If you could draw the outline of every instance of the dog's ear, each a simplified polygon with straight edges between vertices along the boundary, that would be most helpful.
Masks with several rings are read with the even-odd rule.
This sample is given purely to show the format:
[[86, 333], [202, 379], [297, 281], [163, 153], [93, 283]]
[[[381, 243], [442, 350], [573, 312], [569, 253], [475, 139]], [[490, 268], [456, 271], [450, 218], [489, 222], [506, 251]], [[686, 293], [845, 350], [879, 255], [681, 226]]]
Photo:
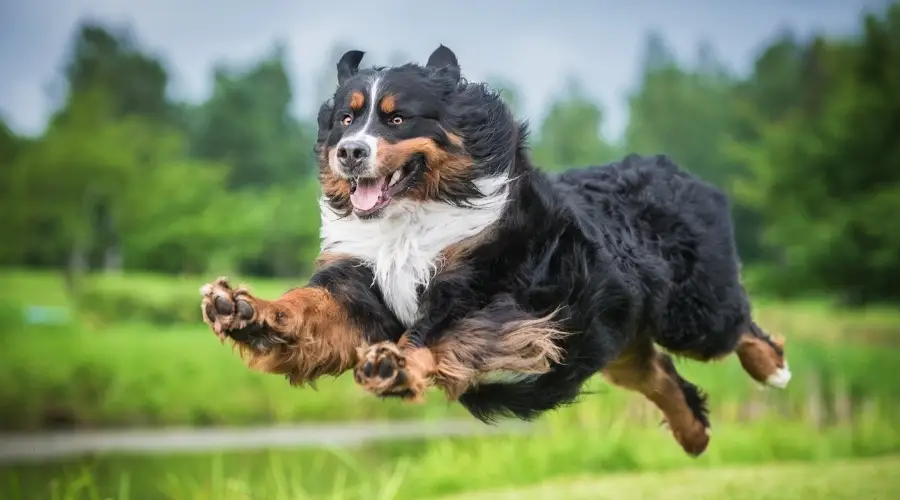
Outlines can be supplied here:
[[337, 64], [337, 72], [338, 84], [341, 85], [350, 77], [354, 75], [358, 72], [360, 63], [364, 55], [364, 51], [354, 50], [350, 50], [343, 54]]
[[445, 69], [449, 75], [453, 77], [458, 81], [460, 77], [460, 68], [456, 57], [452, 50], [441, 44], [430, 56], [426, 64], [426, 67], [437, 69]]

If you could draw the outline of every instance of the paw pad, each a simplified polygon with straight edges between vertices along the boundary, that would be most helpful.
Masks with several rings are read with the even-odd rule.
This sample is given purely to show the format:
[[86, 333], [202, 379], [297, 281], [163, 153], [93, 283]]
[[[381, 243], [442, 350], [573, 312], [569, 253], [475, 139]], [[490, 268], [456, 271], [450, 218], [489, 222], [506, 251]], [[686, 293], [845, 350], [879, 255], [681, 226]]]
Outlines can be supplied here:
[[361, 353], [361, 360], [354, 374], [355, 381], [367, 390], [381, 396], [387, 396], [400, 397], [408, 399], [419, 399], [421, 393], [413, 388], [410, 375], [406, 370], [407, 364], [405, 356], [394, 343], [384, 343], [372, 346]]
[[229, 336], [248, 327], [256, 314], [252, 298], [246, 290], [242, 288], [235, 290], [231, 288], [226, 278], [220, 277], [214, 282], [203, 285], [200, 289], [202, 297], [201, 308], [204, 320], [220, 338]]

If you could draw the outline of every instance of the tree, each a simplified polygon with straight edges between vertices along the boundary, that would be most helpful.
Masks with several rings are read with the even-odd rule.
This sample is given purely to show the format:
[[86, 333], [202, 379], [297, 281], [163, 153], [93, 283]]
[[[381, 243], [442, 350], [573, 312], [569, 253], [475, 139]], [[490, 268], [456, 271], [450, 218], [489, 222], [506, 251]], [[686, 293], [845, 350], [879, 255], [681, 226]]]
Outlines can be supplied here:
[[738, 192], [746, 202], [755, 204], [764, 216], [767, 240], [784, 251], [785, 263], [775, 268], [782, 284], [789, 283], [793, 291], [832, 291], [855, 303], [900, 298], [900, 227], [889, 222], [900, 208], [900, 146], [895, 138], [900, 136], [900, 63], [900, 6], [892, 5], [882, 16], [867, 15], [861, 40], [830, 42], [818, 37], [800, 48], [795, 72], [799, 98], [778, 120], [763, 122], [758, 128], [760, 140], [735, 149], [744, 159], [752, 175], [743, 181]]
[[266, 55], [243, 68], [230, 68], [220, 65], [214, 73], [215, 87], [212, 97], [193, 112], [192, 154], [204, 160], [230, 165], [226, 181], [230, 197], [251, 200], [237, 221], [252, 237], [245, 237], [236, 251], [221, 259], [244, 272], [262, 275], [296, 276], [307, 271], [318, 248], [317, 164], [312, 153], [316, 125], [295, 119], [290, 110], [293, 88], [286, 70], [286, 53], [283, 44], [276, 44]]
[[549, 111], [541, 125], [539, 137], [533, 148], [533, 155], [536, 165], [548, 170], [556, 170], [609, 162], [620, 156], [618, 151], [602, 137], [601, 130], [603, 116], [602, 109], [587, 96], [580, 84], [575, 79], [570, 79], [562, 93], [551, 103]]
[[17, 237], [8, 241], [18, 256], [33, 264], [66, 267], [70, 284], [81, 273], [109, 258], [104, 252], [111, 248], [121, 249], [119, 267], [170, 272], [204, 271], [210, 257], [222, 248], [235, 253], [243, 250], [241, 241], [259, 241], [258, 231], [263, 225], [238, 217], [222, 221], [223, 214], [240, 213], [254, 201], [248, 198], [225, 196], [225, 167], [185, 158], [185, 140], [176, 130], [136, 116], [115, 119], [112, 104], [103, 90], [71, 95], [64, 117], [55, 120], [41, 138], [18, 155], [10, 177], [11, 201], [18, 209], [11, 221]]
[[[682, 166], [710, 182], [726, 188], [734, 169], [718, 150], [733, 126], [734, 116], [732, 93], [733, 81], [724, 71], [707, 44], [701, 44], [699, 51], [702, 56], [697, 69], [683, 69], [670, 58], [666, 63], [647, 61], [642, 65], [646, 70], [637, 88], [629, 98], [629, 122], [624, 135], [629, 152], [645, 154], [666, 153]], [[649, 45], [662, 44], [657, 35], [651, 35]]]
[[677, 64], [675, 56], [662, 34], [656, 30], [652, 30], [645, 36], [643, 52], [641, 59], [641, 74], [647, 74], [666, 69]]
[[100, 90], [107, 94], [113, 116], [118, 117], [135, 114], [149, 119], [163, 122], [169, 119], [170, 107], [166, 97], [168, 78], [167, 71], [159, 59], [143, 51], [132, 32], [127, 27], [111, 28], [92, 22], [83, 22], [78, 28], [64, 65], [64, 73], [69, 93], [80, 94], [89, 91]]
[[[644, 70], [640, 83], [629, 99], [630, 119], [624, 136], [629, 152], [648, 154], [665, 153], [684, 168], [731, 193], [734, 180], [745, 170], [740, 161], [731, 156], [727, 148], [732, 142], [752, 140], [752, 136], [741, 121], [739, 92], [757, 88], [736, 80], [718, 59], [712, 46], [707, 42], [702, 42], [697, 46], [696, 66], [680, 66], [659, 35], [650, 33], [646, 42]], [[767, 257], [767, 250], [761, 243], [761, 219], [755, 210], [738, 200], [733, 200], [732, 214], [735, 224], [735, 236], [741, 258], [748, 263]]]
[[24, 140], [18, 137], [7, 125], [5, 120], [0, 115], [0, 210], [7, 215], [4, 224], [0, 224], [0, 240], [8, 243], [0, 245], [0, 264], [9, 264], [14, 263], [19, 259], [19, 255], [14, 245], [9, 243], [15, 241], [19, 206], [16, 205], [15, 194], [13, 182], [15, 175], [14, 170], [19, 156], [25, 145]]
[[214, 73], [214, 89], [212, 97], [196, 111], [192, 141], [192, 152], [197, 158], [230, 164], [228, 185], [230, 189], [251, 188], [262, 188], [307, 177], [314, 172], [315, 166], [311, 155], [314, 132], [292, 116], [290, 109], [293, 90], [286, 68], [284, 46], [278, 44], [263, 58], [242, 71], [219, 66]]
[[[145, 52], [127, 27], [114, 28], [87, 21], [78, 25], [62, 65], [65, 84], [65, 98], [52, 118], [47, 133], [30, 148], [18, 168], [30, 170], [16, 173], [17, 187], [28, 190], [47, 189], [60, 195], [60, 204], [69, 208], [58, 221], [37, 207], [19, 222], [37, 217], [19, 229], [30, 234], [21, 241], [30, 241], [27, 253], [29, 257], [45, 264], [57, 262], [61, 244], [69, 251], [69, 276], [81, 269], [87, 269], [98, 253], [105, 269], [119, 268], [122, 260], [112, 215], [113, 192], [126, 166], [124, 158], [130, 140], [129, 133], [139, 134], [135, 123], [166, 127], [171, 119], [171, 107], [166, 98], [167, 72], [159, 59]], [[37, 170], [56, 177], [45, 182], [34, 178]], [[45, 196], [45, 192], [31, 190], [31, 196]], [[58, 234], [46, 235], [50, 227], [57, 228]], [[123, 151], [116, 151], [121, 140]], [[64, 178], [69, 185], [58, 184]]]

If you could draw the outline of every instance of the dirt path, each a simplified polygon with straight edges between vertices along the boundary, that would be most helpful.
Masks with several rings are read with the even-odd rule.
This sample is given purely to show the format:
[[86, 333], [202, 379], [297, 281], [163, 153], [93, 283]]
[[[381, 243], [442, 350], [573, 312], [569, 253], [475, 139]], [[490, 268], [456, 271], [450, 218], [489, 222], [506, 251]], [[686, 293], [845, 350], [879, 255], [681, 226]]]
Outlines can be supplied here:
[[254, 428], [231, 428], [199, 429], [181, 428], [145, 430], [79, 431], [33, 434], [0, 434], [0, 463], [42, 461], [95, 453], [161, 453], [200, 452], [245, 449], [338, 446], [354, 446], [376, 441], [441, 437], [520, 433], [528, 429], [527, 425], [514, 423], [495, 426], [484, 425], [476, 421], [359, 422], [316, 424]]

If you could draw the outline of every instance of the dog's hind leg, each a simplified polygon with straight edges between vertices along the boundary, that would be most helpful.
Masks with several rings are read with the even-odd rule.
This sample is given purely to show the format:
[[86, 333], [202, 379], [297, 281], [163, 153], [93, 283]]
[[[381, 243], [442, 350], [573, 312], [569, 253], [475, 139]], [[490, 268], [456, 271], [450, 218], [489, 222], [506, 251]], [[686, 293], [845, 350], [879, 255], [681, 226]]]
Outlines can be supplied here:
[[[728, 335], [734, 338], [733, 347], [729, 350], [711, 351], [704, 346], [687, 349], [683, 348], [679, 349], [660, 343], [666, 349], [677, 356], [697, 361], [706, 362], [720, 359], [734, 352], [737, 356], [743, 369], [757, 382], [773, 387], [783, 389], [788, 385], [792, 375], [784, 353], [784, 340], [772, 338], [767, 334], [752, 320], [748, 320], [744, 325], [736, 329], [734, 334]], [[719, 334], [705, 337], [723, 337]]]
[[681, 377], [678, 373], [669, 356], [656, 350], [650, 339], [642, 338], [632, 343], [622, 354], [602, 371], [605, 378], [615, 385], [641, 393], [661, 410], [675, 438], [688, 454], [698, 456], [704, 452], [709, 442], [709, 423], [705, 397], [698, 387]]
[[742, 332], [735, 351], [744, 370], [756, 381], [774, 387], [784, 389], [791, 379], [791, 373], [784, 352], [784, 339], [771, 339], [755, 322], [750, 321], [748, 326]]

